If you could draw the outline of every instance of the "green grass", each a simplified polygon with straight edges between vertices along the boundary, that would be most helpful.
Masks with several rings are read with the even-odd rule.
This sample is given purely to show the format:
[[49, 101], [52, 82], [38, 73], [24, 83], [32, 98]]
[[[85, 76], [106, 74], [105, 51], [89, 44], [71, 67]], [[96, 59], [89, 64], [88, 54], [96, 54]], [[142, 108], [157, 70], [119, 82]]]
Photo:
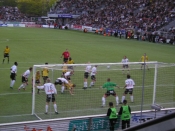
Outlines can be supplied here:
[[[10, 63], [5, 62], [4, 64], [0, 64], [0, 71], [1, 75], [0, 82], [1, 83], [0, 88], [0, 123], [33, 120], [38, 119], [31, 115], [32, 103], [31, 86], [32, 88], [31, 81], [32, 73], [30, 76], [29, 84], [26, 91], [22, 91], [18, 93], [17, 89], [21, 83], [21, 74], [35, 64], [42, 64], [46, 62], [59, 64], [63, 62], [60, 58], [63, 51], [68, 48], [75, 63], [86, 63], [89, 61], [92, 63], [109, 63], [120, 62], [125, 54], [131, 62], [135, 62], [139, 61], [141, 56], [146, 52], [150, 61], [156, 61], [168, 63], [174, 63], [175, 50], [175, 46], [163, 44], [158, 44], [133, 40], [120, 39], [112, 37], [104, 37], [100, 35], [96, 35], [91, 33], [86, 34], [78, 31], [46, 29], [26, 28], [0, 28], [0, 49], [3, 51], [7, 44], [11, 49], [10, 56]], [[72, 78], [72, 81], [77, 85], [74, 96], [70, 96], [66, 90], [65, 94], [60, 95], [60, 86], [57, 86], [58, 94], [56, 97], [58, 107], [60, 114], [56, 116], [52, 113], [48, 115], [44, 115], [45, 109], [45, 95], [43, 91], [40, 95], [36, 95], [36, 112], [42, 119], [67, 117], [84, 115], [101, 114], [106, 114], [107, 106], [104, 108], [100, 108], [101, 102], [101, 98], [106, 91], [98, 88], [107, 80], [105, 79], [109, 77], [120, 86], [123, 87], [126, 76], [122, 74], [121, 70], [108, 70], [100, 71], [102, 67], [98, 67], [97, 81], [95, 87], [86, 91], [82, 90], [83, 84], [83, 71], [78, 70], [81, 68], [75, 67], [75, 74]], [[166, 107], [173, 107], [175, 95], [174, 93], [175, 75], [174, 76], [175, 67], [159, 68], [158, 71], [156, 102], [161, 104]], [[143, 71], [140, 70], [140, 65], [136, 65], [138, 69], [131, 70], [130, 73], [137, 86], [134, 91], [134, 98], [135, 102], [134, 104], [130, 103], [132, 110], [140, 110], [142, 86], [142, 79]], [[145, 79], [144, 100], [144, 104], [143, 109], [149, 109], [152, 102], [154, 78], [154, 69], [150, 69], [150, 71], [146, 71]], [[17, 80], [13, 90], [9, 89], [10, 79], [9, 77], [10, 73], [10, 68], [16, 60], [19, 64], [18, 67]], [[54, 71], [53, 77], [54, 81], [62, 73], [59, 71]], [[124, 89], [115, 89], [121, 100]], [[106, 106], [109, 101], [115, 102], [115, 98], [111, 96], [106, 99]], [[53, 108], [51, 104], [49, 111], [53, 113]], [[112, 69], [121, 68], [115, 66], [111, 68]], [[50, 70], [50, 78], [52, 74]], [[129, 101], [129, 96], [126, 97]]]

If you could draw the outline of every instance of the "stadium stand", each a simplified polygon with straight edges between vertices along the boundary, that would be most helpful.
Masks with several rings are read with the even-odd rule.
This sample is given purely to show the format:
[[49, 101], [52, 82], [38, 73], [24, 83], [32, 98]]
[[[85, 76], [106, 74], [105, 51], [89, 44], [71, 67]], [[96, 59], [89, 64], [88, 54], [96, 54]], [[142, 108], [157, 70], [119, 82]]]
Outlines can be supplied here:
[[173, 0], [164, 1], [166, 0], [154, 1], [150, 2], [150, 0], [142, 0], [132, 1], [122, 0], [118, 1], [108, 0], [97, 0], [91, 1], [73, 0], [67, 1], [69, 0], [61, 0], [57, 5], [55, 8], [54, 13], [66, 13], [73, 14], [75, 15], [79, 13], [80, 17], [72, 21], [72, 24], [77, 24], [95, 27], [102, 27], [107, 28], [105, 27], [116, 28], [131, 28], [133, 27], [138, 29], [154, 31], [158, 29], [168, 23], [174, 19], [174, 5]]
[[8, 22], [8, 21], [12, 22], [16, 21], [21, 22], [29, 22], [30, 20], [27, 16], [21, 13], [17, 7], [2, 6], [0, 8], [0, 20], [3, 21]]
[[[129, 32], [131, 34], [128, 38], [135, 38], [138, 40], [148, 41], [158, 43], [168, 43], [173, 44], [175, 41], [174, 32], [175, 8], [175, 2], [172, 0], [135, 0], [137, 1], [120, 0], [116, 1], [112, 0], [89, 0], [85, 1], [81, 0], [60, 0], [52, 11], [53, 14], [65, 14], [80, 15], [76, 18], [71, 20], [66, 24], [74, 25], [89, 26], [93, 28], [97, 28], [98, 32], [101, 27], [103, 30], [104, 35], [107, 33], [105, 29], [110, 29], [112, 33], [110, 34], [114, 36], [114, 30], [116, 30], [118, 36], [118, 30], [127, 30], [122, 35], [127, 38]], [[170, 23], [172, 23], [170, 29], [162, 28]], [[110, 36], [109, 34], [108, 32], [108, 36]]]

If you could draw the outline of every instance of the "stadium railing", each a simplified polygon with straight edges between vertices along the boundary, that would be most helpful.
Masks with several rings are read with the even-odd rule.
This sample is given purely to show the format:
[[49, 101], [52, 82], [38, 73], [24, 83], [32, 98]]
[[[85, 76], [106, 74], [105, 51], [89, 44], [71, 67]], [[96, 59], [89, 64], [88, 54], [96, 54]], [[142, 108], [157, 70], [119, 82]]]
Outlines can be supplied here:
[[143, 130], [141, 131], [146, 130], [144, 131], [148, 130], [152, 130], [157, 131], [155, 130], [164, 131], [166, 130], [167, 131], [173, 130], [171, 131], [175, 130], [175, 125], [172, 123], [175, 123], [175, 119], [174, 115], [175, 117], [175, 112], [173, 113], [171, 113], [162, 117], [152, 120], [149, 121], [139, 125], [123, 130], [126, 131], [133, 131], [137, 130], [138, 131]]

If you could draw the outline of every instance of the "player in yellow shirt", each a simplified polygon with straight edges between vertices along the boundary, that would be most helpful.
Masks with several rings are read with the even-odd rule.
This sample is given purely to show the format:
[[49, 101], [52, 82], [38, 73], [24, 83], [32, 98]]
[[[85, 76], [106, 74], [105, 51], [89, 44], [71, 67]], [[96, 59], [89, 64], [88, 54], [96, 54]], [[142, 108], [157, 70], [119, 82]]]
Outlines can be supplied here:
[[[141, 58], [141, 62], [149, 62], [148, 61], [148, 57], [145, 52], [144, 54]], [[145, 65], [146, 65], [148, 70], [149, 70], [148, 65], [145, 63]], [[144, 64], [144, 63], [141, 65], [141, 71], [143, 66]]]
[[[73, 61], [71, 57], [69, 57], [68, 64], [75, 64], [74, 61], [74, 59]], [[74, 70], [73, 67], [74, 66], [68, 66], [68, 69]]]
[[[40, 79], [41, 75], [40, 76], [40, 71], [37, 71], [35, 77], [35, 83], [37, 87], [40, 83]], [[39, 88], [37, 93], [39, 94], [39, 90], [40, 90]], [[33, 77], [32, 79], [32, 85], [33, 83]], [[32, 88], [32, 93], [33, 91], [33, 86]]]
[[[49, 71], [47, 67], [44, 67], [42, 71], [42, 75], [44, 83], [45, 84], [47, 79], [49, 75]], [[45, 63], [45, 65], [48, 65], [48, 63]]]
[[69, 83], [67, 84], [65, 84], [66, 89], [69, 89], [70, 94], [73, 95], [74, 95], [73, 92], [74, 87], [75, 87], [77, 86], [69, 81]]
[[6, 56], [8, 59], [8, 64], [9, 62], [9, 55], [10, 49], [7, 45], [6, 48], [4, 50], [3, 55], [4, 53], [3, 63], [4, 63]]
[[62, 70], [62, 75], [64, 78], [64, 74], [68, 71], [67, 63], [66, 61], [63, 65]]

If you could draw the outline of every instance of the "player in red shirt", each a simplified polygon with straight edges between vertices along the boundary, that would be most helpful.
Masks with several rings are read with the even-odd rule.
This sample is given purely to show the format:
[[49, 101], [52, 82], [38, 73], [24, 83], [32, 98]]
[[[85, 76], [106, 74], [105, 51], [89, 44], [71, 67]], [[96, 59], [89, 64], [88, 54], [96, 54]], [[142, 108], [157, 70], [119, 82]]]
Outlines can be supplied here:
[[70, 56], [70, 54], [68, 50], [69, 49], [65, 49], [67, 50], [62, 53], [61, 58], [63, 57], [63, 62], [67, 62]]

